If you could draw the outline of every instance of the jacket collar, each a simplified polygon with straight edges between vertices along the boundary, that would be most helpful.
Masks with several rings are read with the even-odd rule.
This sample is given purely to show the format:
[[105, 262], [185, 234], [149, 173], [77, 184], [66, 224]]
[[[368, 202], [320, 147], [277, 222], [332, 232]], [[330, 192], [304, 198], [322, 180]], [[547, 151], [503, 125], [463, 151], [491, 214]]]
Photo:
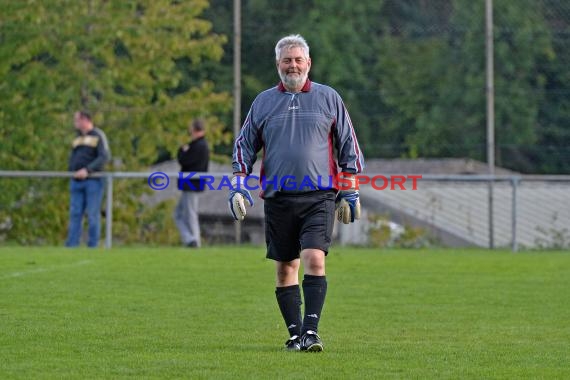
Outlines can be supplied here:
[[[301, 90], [301, 92], [309, 92], [311, 88], [311, 83], [312, 83], [308, 77], [304, 85]], [[287, 90], [281, 81], [280, 81], [277, 87], [278, 90], [282, 92], [288, 92]]]

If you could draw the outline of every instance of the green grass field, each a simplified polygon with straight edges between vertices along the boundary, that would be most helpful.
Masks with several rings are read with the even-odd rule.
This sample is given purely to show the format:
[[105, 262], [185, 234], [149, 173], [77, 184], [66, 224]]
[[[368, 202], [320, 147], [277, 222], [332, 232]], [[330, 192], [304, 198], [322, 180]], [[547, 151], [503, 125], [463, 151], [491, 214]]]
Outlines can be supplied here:
[[473, 379], [570, 378], [570, 252], [517, 253], [470, 250], [386, 251], [335, 247], [327, 260], [328, 296], [319, 331], [325, 343], [325, 352], [318, 354], [284, 352], [281, 345], [288, 338], [274, 298], [273, 263], [265, 260], [263, 247], [214, 247], [193, 251], [180, 248], [124, 248], [90, 251], [85, 249], [1, 247], [0, 252], [0, 379], [86, 378], [109, 379], [132, 378], [299, 379], [336, 378]]

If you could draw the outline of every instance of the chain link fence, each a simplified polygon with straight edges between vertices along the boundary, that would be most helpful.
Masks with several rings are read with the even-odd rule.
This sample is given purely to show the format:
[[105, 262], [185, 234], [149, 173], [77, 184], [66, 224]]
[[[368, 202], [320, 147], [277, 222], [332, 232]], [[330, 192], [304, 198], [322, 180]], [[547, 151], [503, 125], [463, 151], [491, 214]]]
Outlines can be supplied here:
[[[473, 246], [488, 247], [491, 233], [497, 248], [524, 249], [570, 249], [570, 176], [531, 176], [423, 175], [417, 182], [416, 191], [408, 186], [405, 190], [397, 188], [379, 190], [367, 184], [360, 188], [365, 215], [358, 223], [336, 226], [337, 239], [344, 244], [371, 245], [370, 232], [377, 222], [366, 215], [382, 215], [390, 221], [396, 221], [403, 229], [422, 228], [430, 238], [431, 244], [439, 246]], [[174, 204], [178, 195], [175, 186], [170, 186], [162, 191], [148, 191], [146, 196], [133, 196], [134, 192], [124, 192], [125, 186], [148, 188], [149, 173], [135, 172], [102, 173], [107, 182], [106, 200], [102, 209], [104, 216], [105, 246], [132, 244], [180, 244], [172, 218]], [[3, 208], [0, 223], [0, 237], [8, 242], [35, 245], [53, 244], [64, 240], [67, 223], [66, 218], [50, 219], [49, 214], [58, 215], [57, 209], [67, 209], [67, 204], [56, 203], [47, 206], [36, 194], [38, 186], [62, 186], [72, 174], [65, 172], [32, 172], [0, 171], [0, 183], [6, 185], [8, 181], [26, 181], [31, 185], [18, 203]], [[263, 209], [261, 199], [254, 209], [250, 209], [242, 229], [236, 230], [227, 208], [227, 190], [208, 190], [202, 195], [200, 214], [206, 244], [228, 243], [239, 240], [248, 243], [263, 244]], [[493, 228], [489, 230], [488, 199], [489, 183], [493, 183], [494, 208], [493, 213]], [[170, 177], [172, 185], [179, 174], [175, 172], [161, 173]], [[230, 173], [202, 173], [219, 179]], [[30, 208], [37, 210], [36, 214], [28, 212]], [[239, 239], [234, 235], [240, 230]]]
[[[364, 204], [370, 209], [393, 220], [397, 220], [405, 226], [419, 226], [425, 228], [431, 237], [440, 244], [467, 245], [490, 247], [491, 236], [495, 247], [510, 248], [514, 250], [531, 248], [548, 249], [570, 249], [570, 176], [498, 176], [491, 182], [489, 176], [440, 176], [425, 176], [418, 184], [417, 190], [395, 190], [378, 191], [368, 186], [361, 189]], [[493, 205], [493, 219], [489, 218], [489, 199], [490, 183], [492, 183]], [[492, 219], [492, 229], [488, 224]]]

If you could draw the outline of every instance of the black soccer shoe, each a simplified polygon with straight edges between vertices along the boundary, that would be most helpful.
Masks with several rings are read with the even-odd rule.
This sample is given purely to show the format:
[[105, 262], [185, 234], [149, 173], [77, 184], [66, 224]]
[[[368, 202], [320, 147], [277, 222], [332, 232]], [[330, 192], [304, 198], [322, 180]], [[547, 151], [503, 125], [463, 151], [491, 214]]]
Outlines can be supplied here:
[[301, 350], [300, 339], [298, 335], [294, 335], [285, 342], [285, 346], [286, 350], [291, 351], [299, 351]]
[[319, 352], [323, 351], [324, 347], [321, 339], [315, 331], [309, 330], [301, 337], [301, 342], [300, 347], [301, 351], [314, 352]]

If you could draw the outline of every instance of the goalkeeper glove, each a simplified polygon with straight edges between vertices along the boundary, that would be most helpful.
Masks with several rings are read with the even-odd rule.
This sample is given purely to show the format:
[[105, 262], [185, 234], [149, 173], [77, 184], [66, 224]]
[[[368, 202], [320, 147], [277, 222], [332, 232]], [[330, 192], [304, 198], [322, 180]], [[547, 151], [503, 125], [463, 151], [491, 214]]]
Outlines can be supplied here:
[[246, 214], [245, 200], [247, 200], [252, 208], [254, 203], [254, 202], [250, 193], [245, 187], [245, 177], [240, 176], [236, 176], [232, 178], [231, 184], [231, 188], [228, 200], [229, 204], [229, 208], [235, 220], [243, 220]]
[[360, 219], [361, 211], [358, 189], [357, 191], [356, 177], [345, 174], [342, 174], [342, 178], [343, 186], [340, 188], [345, 189], [339, 191], [336, 198], [336, 208], [338, 221], [347, 224], [354, 222], [356, 220]]

